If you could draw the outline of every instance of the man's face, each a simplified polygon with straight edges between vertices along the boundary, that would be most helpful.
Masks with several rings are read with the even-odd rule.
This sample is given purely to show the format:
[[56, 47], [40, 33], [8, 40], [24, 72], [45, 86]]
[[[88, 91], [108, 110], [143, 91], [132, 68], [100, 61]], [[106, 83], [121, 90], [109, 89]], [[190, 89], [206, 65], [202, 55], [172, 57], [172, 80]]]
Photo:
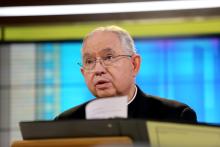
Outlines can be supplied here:
[[[108, 97], [124, 95], [129, 95], [131, 89], [134, 84], [134, 80], [137, 73], [139, 69], [139, 64], [136, 68], [136, 58], [140, 57], [137, 55], [133, 55], [131, 58], [127, 56], [122, 57], [118, 57], [118, 59], [109, 66], [104, 66], [101, 61], [97, 61], [93, 69], [89, 70], [82, 68], [81, 71], [85, 79], [87, 85], [90, 90], [95, 96], [99, 98], [104, 97]], [[96, 32], [85, 41], [82, 51], [83, 57], [83, 61], [87, 62], [94, 59], [102, 59], [106, 57], [112, 56], [123, 55], [128, 55], [128, 54], [123, 47], [118, 36], [114, 33], [105, 31], [106, 32], [100, 31]]]

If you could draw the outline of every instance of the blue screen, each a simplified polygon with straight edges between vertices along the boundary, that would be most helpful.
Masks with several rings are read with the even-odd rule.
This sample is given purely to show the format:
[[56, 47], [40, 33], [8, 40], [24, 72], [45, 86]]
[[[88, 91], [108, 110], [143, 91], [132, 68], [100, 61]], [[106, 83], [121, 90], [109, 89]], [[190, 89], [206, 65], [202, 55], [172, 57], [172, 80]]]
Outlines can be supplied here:
[[[149, 39], [143, 38], [135, 39], [135, 45], [137, 49], [137, 53], [141, 55], [142, 62], [140, 71], [136, 79], [137, 83], [145, 93], [179, 101], [187, 104], [193, 108], [196, 112], [198, 117], [198, 121], [212, 123], [220, 123], [220, 109], [217, 104], [220, 104], [218, 89], [220, 89], [220, 69], [220, 37], [183, 37], [181, 38], [171, 38]], [[54, 66], [59, 66], [58, 82], [59, 80], [58, 90], [60, 102], [59, 105], [59, 111], [61, 112], [94, 98], [87, 88], [83, 77], [80, 72], [80, 66], [76, 63], [81, 61], [81, 41], [74, 41], [72, 42], [48, 43], [40, 43], [37, 52], [42, 52], [43, 54], [53, 52], [49, 49], [57, 48], [57, 52], [59, 52], [59, 58], [55, 58], [53, 62]], [[53, 118], [52, 114], [45, 111], [43, 117], [45, 119]], [[48, 98], [45, 97], [41, 97], [42, 101], [38, 105], [43, 105]], [[50, 65], [46, 66], [42, 66], [41, 68], [50, 68]], [[47, 84], [46, 79], [44, 79], [44, 84]]]

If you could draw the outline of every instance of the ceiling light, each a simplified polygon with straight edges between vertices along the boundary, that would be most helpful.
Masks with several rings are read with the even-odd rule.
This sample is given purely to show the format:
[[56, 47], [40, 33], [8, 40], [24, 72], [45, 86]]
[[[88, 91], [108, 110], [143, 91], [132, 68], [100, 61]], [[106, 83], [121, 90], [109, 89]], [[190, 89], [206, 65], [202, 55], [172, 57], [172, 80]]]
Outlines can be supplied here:
[[180, 0], [172, 1], [174, 0], [170, 1], [158, 1], [138, 2], [118, 3], [114, 3], [92, 4], [87, 4], [65, 5], [61, 5], [39, 6], [28, 6], [6, 7], [0, 7], [0, 17], [22, 16], [35, 16], [56, 15], [69, 15], [90, 14], [115, 13], [137, 12], [161, 11], [176, 10], [202, 9], [209, 8], [216, 8], [220, 7], [220, 1], [218, 0]]

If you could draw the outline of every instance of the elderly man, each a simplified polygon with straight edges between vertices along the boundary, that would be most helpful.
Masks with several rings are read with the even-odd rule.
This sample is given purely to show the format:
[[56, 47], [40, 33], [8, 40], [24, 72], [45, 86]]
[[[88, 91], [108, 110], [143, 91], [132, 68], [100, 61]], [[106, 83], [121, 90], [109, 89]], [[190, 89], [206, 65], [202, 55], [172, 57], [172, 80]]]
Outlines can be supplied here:
[[[169, 120], [197, 122], [196, 114], [190, 107], [184, 104], [178, 102], [165, 99], [145, 94], [141, 90], [135, 83], [135, 78], [140, 68], [141, 60], [140, 56], [136, 52], [133, 40], [127, 31], [119, 27], [115, 26], [109, 26], [105, 27], [100, 27], [96, 29], [87, 35], [83, 41], [82, 56], [83, 61], [81, 71], [85, 79], [87, 85], [89, 89], [96, 98], [110, 97], [119, 96], [128, 96], [128, 118], [154, 119], [159, 120]], [[88, 102], [68, 110], [56, 117], [56, 120], [73, 119], [85, 119], [85, 107]]]

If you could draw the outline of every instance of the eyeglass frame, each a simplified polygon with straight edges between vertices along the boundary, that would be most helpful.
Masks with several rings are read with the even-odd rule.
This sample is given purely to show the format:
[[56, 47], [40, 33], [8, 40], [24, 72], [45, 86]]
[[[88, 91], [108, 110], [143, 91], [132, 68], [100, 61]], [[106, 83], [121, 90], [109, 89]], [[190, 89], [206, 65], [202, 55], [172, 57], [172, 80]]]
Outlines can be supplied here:
[[112, 66], [111, 64], [118, 61], [119, 59], [123, 59], [121, 58], [120, 58], [117, 60], [115, 60], [119, 57], [128, 57], [130, 58], [134, 55], [115, 55], [117, 56], [112, 56], [112, 57], [114, 61], [112, 61], [108, 64], [110, 65], [106, 65], [105, 61], [108, 61], [108, 59], [103, 59], [107, 57], [99, 58], [101, 59], [93, 58], [95, 59], [92, 64], [95, 64], [91, 67], [93, 68], [86, 68], [82, 63], [78, 62], [77, 64], [84, 69], [90, 71], [94, 70], [95, 67], [97, 62], [98, 62], [103, 66], [105, 67]]

